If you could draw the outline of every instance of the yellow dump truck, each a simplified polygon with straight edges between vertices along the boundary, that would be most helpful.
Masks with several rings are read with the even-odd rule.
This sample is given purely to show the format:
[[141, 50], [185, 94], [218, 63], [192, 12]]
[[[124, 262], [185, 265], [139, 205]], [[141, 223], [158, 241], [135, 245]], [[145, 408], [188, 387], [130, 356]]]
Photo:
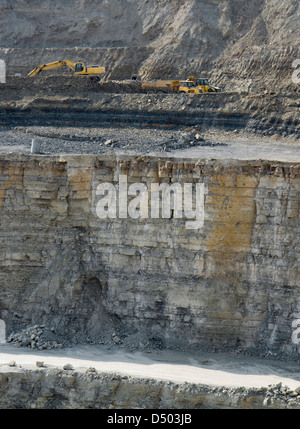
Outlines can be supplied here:
[[198, 87], [196, 87], [192, 81], [186, 80], [182, 80], [184, 81], [179, 81], [179, 93], [198, 93], [196, 94], [202, 93], [202, 89]]
[[98, 66], [87, 66], [82, 62], [77, 62], [75, 63], [69, 60], [61, 60], [50, 63], [40, 65], [31, 71], [28, 76], [32, 77], [37, 75], [39, 73], [44, 70], [48, 70], [66, 66], [70, 68], [74, 73], [76, 75], [90, 75], [93, 80], [100, 81], [99, 75], [104, 74], [105, 72], [105, 68]]
[[155, 80], [157, 81], [142, 82], [142, 89], [147, 92], [160, 93], [173, 93], [171, 92], [180, 93], [201, 93], [201, 89], [194, 86], [193, 82], [186, 80], [181, 81], [179, 80]]
[[154, 93], [163, 93], [174, 92], [178, 92], [179, 82], [180, 81], [159, 80], [154, 81], [142, 82], [141, 86], [143, 87], [141, 88], [147, 92]]
[[219, 87], [210, 84], [207, 78], [196, 78], [193, 76], [189, 76], [187, 80], [193, 83], [197, 88], [201, 89], [202, 93], [215, 92], [219, 92], [221, 89]]

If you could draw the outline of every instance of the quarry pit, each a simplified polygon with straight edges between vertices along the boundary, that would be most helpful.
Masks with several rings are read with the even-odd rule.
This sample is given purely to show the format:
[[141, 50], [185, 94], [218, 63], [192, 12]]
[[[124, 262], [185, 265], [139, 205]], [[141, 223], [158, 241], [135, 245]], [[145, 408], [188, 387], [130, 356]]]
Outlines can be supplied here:
[[[27, 99], [28, 85], [23, 78], [11, 78], [5, 88], [7, 100], [0, 111], [1, 224], [0, 375], [0, 407], [5, 408], [197, 409], [212, 408], [300, 408], [299, 347], [300, 304], [299, 299], [299, 193], [300, 186], [299, 125], [282, 122], [278, 116], [272, 123], [262, 117], [251, 118], [242, 110], [235, 114], [224, 105], [241, 102], [241, 94], [217, 94], [201, 100], [184, 96], [108, 92], [88, 92], [93, 101], [88, 108], [86, 98], [40, 97], [45, 78], [36, 87], [36, 96]], [[163, 194], [153, 203], [151, 190], [154, 185], [170, 189], [168, 213], [163, 214]], [[192, 213], [185, 209], [185, 185], [191, 186]], [[66, 78], [50, 79], [50, 88], [66, 88]], [[102, 186], [111, 193], [104, 210]], [[86, 82], [78, 81], [78, 94], [86, 93]], [[114, 216], [102, 216], [109, 207]]]
[[[299, 50], [299, 0], [243, 0], [173, 0], [111, 0], [91, 1], [3, 0], [0, 11], [0, 409], [58, 409], [145, 410], [252, 409], [300, 409], [300, 324], [299, 263], [300, 259]], [[146, 94], [132, 78], [133, 74], [144, 80], [206, 77], [222, 91], [209, 94]], [[29, 78], [28, 73], [38, 65], [65, 59], [103, 66], [106, 71], [99, 82], [92, 82], [85, 76], [75, 76], [70, 69], [49, 70]]]
[[[299, 125], [282, 122], [278, 113], [273, 122], [257, 116], [252, 118], [242, 109], [233, 115], [232, 110], [244, 97], [240, 94], [217, 94], [200, 100], [195, 97], [134, 93], [125, 85], [124, 93], [116, 94], [114, 87], [96, 92], [83, 81], [77, 81], [77, 99], [68, 94], [68, 77], [43, 78], [35, 88], [35, 96], [28, 98], [28, 80], [10, 77], [4, 90], [6, 97], [0, 113], [1, 225], [0, 374], [0, 407], [5, 408], [92, 408], [111, 409], [300, 408], [299, 347], [298, 333], [300, 316], [299, 287], [299, 192], [300, 186]], [[159, 193], [158, 210], [153, 205], [151, 189], [154, 185], [169, 188], [170, 208], [163, 216], [163, 194]], [[185, 212], [185, 185], [191, 186], [192, 216]], [[112, 191], [106, 205], [114, 216], [103, 216], [105, 194], [100, 186]], [[50, 97], [39, 96], [44, 86], [57, 93]], [[93, 102], [87, 107], [87, 94]], [[66, 96], [58, 95], [63, 87]], [[142, 190], [146, 199], [140, 200]]]

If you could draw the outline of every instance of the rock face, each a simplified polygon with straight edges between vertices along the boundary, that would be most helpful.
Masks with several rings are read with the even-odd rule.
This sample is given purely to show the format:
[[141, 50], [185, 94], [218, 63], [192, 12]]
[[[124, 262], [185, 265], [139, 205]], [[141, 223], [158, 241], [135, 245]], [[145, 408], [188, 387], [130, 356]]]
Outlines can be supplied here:
[[[297, 328], [300, 317], [299, 286], [299, 164], [256, 161], [216, 161], [126, 156], [32, 156], [7, 154], [1, 156], [1, 245], [1, 284], [0, 317], [5, 321], [8, 335], [34, 325], [49, 326], [57, 335], [57, 343], [83, 341], [105, 342], [112, 338], [113, 343], [137, 347], [203, 348], [222, 350], [245, 350], [258, 354], [280, 354], [290, 358], [298, 354]], [[177, 184], [182, 191], [185, 184], [204, 184], [204, 214], [204, 224], [198, 215], [199, 227], [189, 230], [187, 216], [178, 214], [178, 201], [164, 216], [155, 210], [152, 199], [151, 183]], [[110, 209], [116, 195], [116, 217], [99, 218], [104, 200], [100, 184], [111, 191]], [[148, 195], [142, 206], [145, 219], [138, 219], [137, 199]], [[130, 190], [126, 205], [119, 195], [126, 189]], [[197, 210], [200, 214], [201, 200], [200, 191]], [[137, 197], [141, 188], [145, 193]]]
[[101, 0], [96, 5], [88, 0], [60, 1], [45, 0], [42, 5], [37, 1], [12, 0], [0, 2], [0, 24], [1, 28], [0, 45], [0, 57], [8, 62], [8, 73], [19, 71], [29, 71], [37, 65], [62, 59], [79, 60], [104, 65], [107, 70], [106, 77], [124, 79], [137, 72], [148, 78], [184, 78], [192, 74], [207, 74], [217, 83], [230, 90], [285, 89], [292, 86], [292, 62], [299, 57], [299, 0], [270, 0], [266, 2], [246, 0], [242, 3], [238, 0], [196, 0], [152, 1], [146, 0]]
[[102, 374], [89, 370], [85, 373], [80, 373], [69, 368], [64, 370], [54, 369], [21, 370], [17, 368], [0, 373], [0, 400], [1, 408], [10, 409], [24, 408], [55, 409], [106, 409], [107, 413], [101, 415], [102, 421], [114, 417], [115, 411], [121, 409], [185, 409], [186, 422], [189, 418], [189, 409], [260, 409], [264, 408], [299, 409], [299, 392], [290, 390], [284, 386], [272, 385], [267, 388], [238, 388], [212, 387], [204, 385], [183, 383], [183, 384], [124, 376], [116, 374]]

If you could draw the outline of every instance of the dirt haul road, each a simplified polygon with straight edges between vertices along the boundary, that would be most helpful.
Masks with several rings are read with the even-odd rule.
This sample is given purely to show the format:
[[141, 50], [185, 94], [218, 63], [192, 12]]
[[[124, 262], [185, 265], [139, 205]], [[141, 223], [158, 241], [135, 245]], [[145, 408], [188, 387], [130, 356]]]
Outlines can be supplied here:
[[[86, 345], [76, 346], [68, 349], [35, 351], [17, 347], [7, 344], [0, 344], [0, 371], [5, 372], [9, 369], [14, 371], [33, 370], [37, 369], [36, 362], [43, 362], [43, 368], [62, 368], [67, 364], [71, 364], [75, 371], [82, 372], [93, 366], [98, 372], [109, 373], [115, 373], [134, 377], [151, 378], [179, 383], [197, 383], [215, 386], [254, 388], [266, 387], [269, 385], [281, 383], [291, 389], [295, 389], [300, 386], [300, 379], [299, 364], [294, 362], [283, 362], [270, 359], [260, 359], [243, 356], [236, 356], [228, 354], [203, 352], [189, 353], [173, 351], [129, 352], [125, 351], [120, 348], [110, 348], [98, 345]], [[14, 361], [16, 366], [10, 366]]]

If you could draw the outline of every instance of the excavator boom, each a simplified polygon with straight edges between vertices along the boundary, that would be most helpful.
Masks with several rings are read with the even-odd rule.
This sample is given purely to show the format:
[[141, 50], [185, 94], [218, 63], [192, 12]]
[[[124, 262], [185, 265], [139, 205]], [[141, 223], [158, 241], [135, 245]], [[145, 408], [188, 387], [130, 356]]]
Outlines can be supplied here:
[[73, 70], [74, 72], [75, 68], [75, 63], [71, 62], [73, 61], [66, 60], [62, 60], [60, 61], [56, 61], [54, 62], [41, 65], [40, 65], [30, 72], [30, 73], [27, 75], [32, 77], [37, 75], [37, 74], [43, 70], [47, 70], [61, 67], [66, 66], [67, 66]]

